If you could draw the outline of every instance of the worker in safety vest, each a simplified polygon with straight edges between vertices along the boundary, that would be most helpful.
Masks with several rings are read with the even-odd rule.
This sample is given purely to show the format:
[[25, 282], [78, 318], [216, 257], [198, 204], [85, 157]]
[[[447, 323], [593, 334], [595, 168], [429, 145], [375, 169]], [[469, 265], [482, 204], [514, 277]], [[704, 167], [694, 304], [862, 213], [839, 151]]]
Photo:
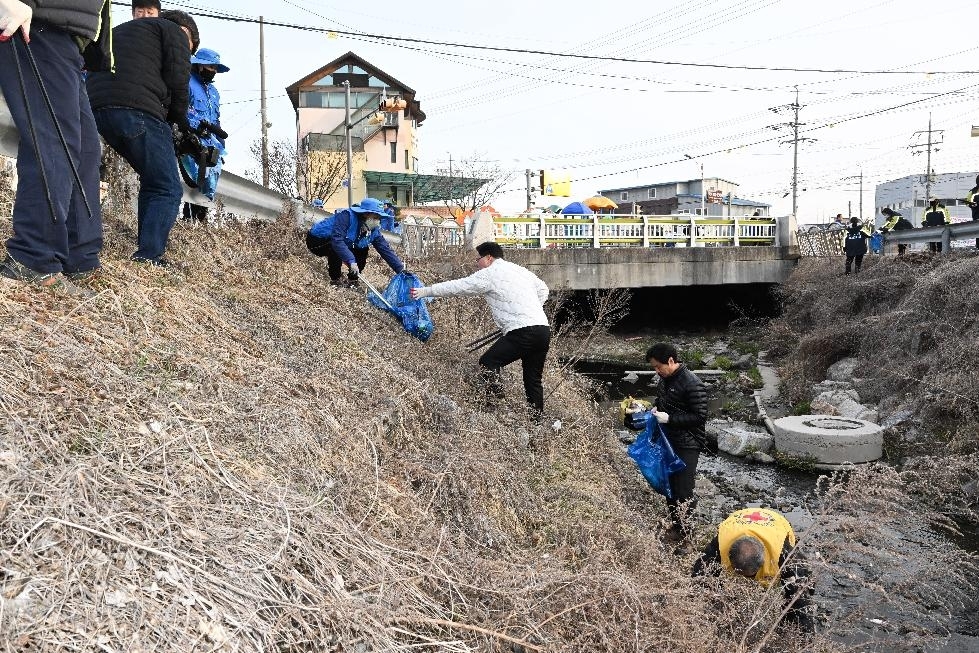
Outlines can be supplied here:
[[[971, 208], [971, 217], [973, 221], [979, 221], [979, 176], [976, 177], [976, 185], [970, 190], [965, 199], [965, 203]], [[976, 246], [979, 250], [979, 237], [976, 240]]]
[[784, 595], [787, 604], [786, 621], [796, 623], [803, 632], [812, 634], [814, 629], [813, 607], [809, 598], [812, 592], [805, 560], [796, 548], [796, 537], [790, 523], [776, 511], [757, 508], [749, 508], [734, 512], [718, 526], [718, 532], [695, 563], [692, 572], [692, 576], [720, 575], [722, 569], [757, 581], [766, 587], [778, 579], [783, 585]]
[[[941, 204], [937, 198], [932, 198], [929, 205], [925, 210], [922, 222], [923, 227], [943, 226], [951, 223], [950, 216], [945, 206]], [[929, 242], [930, 251], [939, 253], [942, 252], [942, 241]]]
[[[880, 229], [880, 233], [885, 235], [893, 231], [899, 231], [913, 229], [912, 223], [902, 216], [902, 214], [893, 210], [888, 207], [884, 207], [880, 213], [887, 219]], [[908, 244], [898, 243], [898, 255], [902, 255], [906, 253], [908, 249]]]

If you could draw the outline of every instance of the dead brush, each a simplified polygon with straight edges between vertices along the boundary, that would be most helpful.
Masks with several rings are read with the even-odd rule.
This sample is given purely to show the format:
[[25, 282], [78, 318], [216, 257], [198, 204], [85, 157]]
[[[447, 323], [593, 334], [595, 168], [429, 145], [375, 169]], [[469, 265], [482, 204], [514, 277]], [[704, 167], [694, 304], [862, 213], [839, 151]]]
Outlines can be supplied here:
[[[661, 548], [647, 521], [625, 503], [607, 426], [578, 381], [550, 360], [545, 375], [548, 416], [563, 422], [560, 434], [525, 418], [519, 381], [512, 373], [507, 386], [513, 401], [504, 411], [485, 412], [470, 379], [475, 364], [463, 344], [492, 325], [483, 303], [457, 300], [432, 303], [437, 329], [424, 346], [353, 291], [328, 287], [321, 264], [307, 255], [292, 225], [176, 226], [168, 253], [180, 267], [166, 270], [132, 264], [133, 220], [116, 213], [106, 219], [107, 248], [95, 298], [79, 300], [0, 279], [0, 347], [6, 362], [0, 381], [0, 528], [2, 633], [11, 650], [158, 650], [313, 651], [349, 650], [528, 651], [735, 651], [736, 634], [713, 627], [711, 605], [680, 563]], [[461, 258], [409, 263], [429, 280], [465, 271]], [[378, 285], [387, 277], [374, 255], [365, 272]]]

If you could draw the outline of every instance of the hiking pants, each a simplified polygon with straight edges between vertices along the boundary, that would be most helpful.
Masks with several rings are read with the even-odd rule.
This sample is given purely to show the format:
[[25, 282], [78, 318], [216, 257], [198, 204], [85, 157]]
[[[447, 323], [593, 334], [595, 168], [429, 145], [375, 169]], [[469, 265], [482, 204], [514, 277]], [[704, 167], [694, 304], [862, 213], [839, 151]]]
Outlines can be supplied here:
[[846, 255], [845, 274], [850, 274], [851, 270], [851, 265], [855, 264], [855, 272], [859, 273], [861, 269], [864, 256], [863, 254], [858, 255]]
[[700, 450], [687, 448], [673, 448], [676, 455], [681, 458], [686, 465], [685, 469], [670, 475], [670, 486], [673, 497], [667, 500], [667, 506], [670, 520], [672, 524], [686, 532], [684, 521], [696, 506], [695, 493], [696, 468], [699, 460]]

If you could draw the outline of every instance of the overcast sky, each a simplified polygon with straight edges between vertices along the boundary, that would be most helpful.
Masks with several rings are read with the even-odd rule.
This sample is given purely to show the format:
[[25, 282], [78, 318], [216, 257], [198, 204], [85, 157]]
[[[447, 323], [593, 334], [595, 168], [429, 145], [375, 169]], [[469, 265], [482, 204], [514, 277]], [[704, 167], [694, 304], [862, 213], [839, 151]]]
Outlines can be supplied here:
[[[979, 138], [970, 138], [970, 125], [979, 123], [979, 49], [975, 25], [979, 12], [973, 0], [924, 3], [907, 0], [825, 0], [819, 3], [778, 0], [610, 1], [589, 3], [498, 1], [492, 3], [375, 1], [362, 3], [316, 0], [239, 0], [211, 2], [164, 2], [164, 7], [194, 9], [374, 35], [611, 58], [732, 66], [727, 68], [595, 60], [324, 34], [281, 27], [266, 27], [267, 82], [272, 139], [295, 139], [295, 115], [283, 88], [350, 49], [414, 89], [427, 117], [419, 132], [420, 172], [433, 173], [447, 166], [447, 159], [477, 158], [516, 172], [511, 190], [494, 204], [503, 211], [523, 208], [524, 169], [568, 170], [574, 180], [572, 201], [604, 189], [700, 177], [699, 164], [685, 159], [688, 154], [703, 162], [705, 175], [739, 183], [739, 196], [772, 204], [777, 215], [791, 211], [792, 150], [789, 130], [771, 127], [793, 121], [790, 109], [769, 110], [791, 104], [799, 87], [801, 136], [817, 140], [799, 145], [799, 221], [820, 221], [859, 203], [857, 175], [864, 173], [864, 217], [872, 212], [874, 183], [925, 172], [924, 154], [914, 155], [911, 145], [925, 142], [930, 111], [940, 144], [932, 159], [935, 172], [967, 172], [979, 168]], [[231, 135], [227, 168], [237, 173], [254, 166], [247, 153], [249, 143], [260, 135], [258, 26], [201, 17], [202, 46], [218, 49], [232, 71], [217, 78], [223, 99], [222, 122]], [[743, 68], [785, 68], [859, 71], [836, 73], [747, 70]], [[119, 7], [118, 20], [129, 14]]]

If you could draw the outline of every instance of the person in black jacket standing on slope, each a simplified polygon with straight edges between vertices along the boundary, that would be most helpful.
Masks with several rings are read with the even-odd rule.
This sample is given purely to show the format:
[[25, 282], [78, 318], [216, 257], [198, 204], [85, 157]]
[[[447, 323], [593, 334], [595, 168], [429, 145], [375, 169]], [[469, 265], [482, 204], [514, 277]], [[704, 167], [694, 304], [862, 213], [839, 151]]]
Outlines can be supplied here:
[[845, 264], [845, 274], [849, 275], [851, 271], [851, 266], [855, 264], [855, 273], [859, 273], [861, 269], [864, 256], [867, 254], [868, 248], [867, 242], [870, 237], [869, 228], [862, 225], [858, 217], [852, 217], [844, 238], [844, 252], [846, 257]]
[[96, 72], [89, 75], [87, 82], [88, 92], [99, 132], [108, 144], [127, 160], [140, 177], [137, 213], [137, 248], [132, 260], [163, 266], [170, 264], [163, 256], [170, 232], [177, 218], [182, 198], [182, 184], [176, 164], [171, 123], [184, 132], [189, 129], [187, 117], [191, 52], [200, 44], [196, 26], [190, 17], [182, 12], [164, 12], [160, 18], [144, 18], [124, 23], [113, 29], [115, 72]]
[[685, 462], [686, 468], [670, 476], [670, 484], [673, 497], [666, 500], [671, 524], [665, 535], [666, 541], [679, 542], [688, 538], [689, 533], [685, 520], [696, 505], [694, 494], [696, 471], [700, 453], [706, 444], [707, 392], [704, 383], [679, 360], [678, 352], [674, 346], [664, 343], [657, 343], [649, 349], [646, 355], [647, 360], [661, 378], [655, 392], [657, 399], [653, 415], [662, 426], [668, 440], [675, 453]]

